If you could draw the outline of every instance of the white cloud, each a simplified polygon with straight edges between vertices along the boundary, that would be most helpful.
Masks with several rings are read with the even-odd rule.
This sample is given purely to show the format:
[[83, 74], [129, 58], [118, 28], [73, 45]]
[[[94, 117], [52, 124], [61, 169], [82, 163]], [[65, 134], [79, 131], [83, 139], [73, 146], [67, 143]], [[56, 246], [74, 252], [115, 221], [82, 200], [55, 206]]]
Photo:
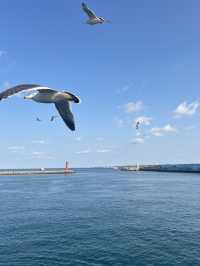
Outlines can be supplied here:
[[167, 124], [167, 125], [163, 127], [164, 132], [177, 132], [177, 129], [169, 124]]
[[89, 149], [88, 150], [84, 150], [76, 152], [76, 154], [87, 154], [91, 152]]
[[141, 124], [143, 124], [147, 126], [151, 124], [152, 118], [151, 117], [143, 116], [139, 116], [141, 117], [137, 117], [134, 121], [134, 125], [133, 125], [135, 128], [135, 124], [138, 122]]
[[190, 104], [185, 101], [185, 102], [182, 103], [178, 105], [175, 111], [174, 112], [174, 113], [176, 117], [185, 116], [191, 116], [196, 113], [197, 110], [199, 106], [199, 102], [197, 101], [195, 101], [191, 103]]
[[8, 150], [15, 151], [21, 151], [25, 149], [25, 147], [23, 146], [12, 146], [8, 147]]
[[35, 144], [39, 144], [43, 145], [48, 144], [47, 141], [43, 140], [35, 140], [31, 142]]
[[143, 144], [145, 142], [144, 138], [140, 138], [142, 137], [138, 138], [140, 137], [133, 139], [131, 142], [134, 144]]
[[35, 159], [38, 159], [47, 160], [45, 159], [49, 160], [54, 159], [56, 158], [52, 156], [45, 153], [46, 152], [38, 151], [33, 151], [32, 153], [32, 157]]
[[107, 153], [112, 151], [109, 149], [100, 149], [95, 152], [100, 153]]
[[132, 113], [137, 112], [143, 109], [143, 105], [144, 106], [142, 101], [139, 101], [135, 102], [130, 102], [122, 106], [122, 109], [123, 107], [125, 113]]
[[165, 125], [164, 127], [158, 128], [160, 127], [155, 127], [151, 129], [151, 131], [152, 135], [157, 136], [164, 136], [165, 133], [173, 133], [177, 132], [177, 129], [169, 124]]

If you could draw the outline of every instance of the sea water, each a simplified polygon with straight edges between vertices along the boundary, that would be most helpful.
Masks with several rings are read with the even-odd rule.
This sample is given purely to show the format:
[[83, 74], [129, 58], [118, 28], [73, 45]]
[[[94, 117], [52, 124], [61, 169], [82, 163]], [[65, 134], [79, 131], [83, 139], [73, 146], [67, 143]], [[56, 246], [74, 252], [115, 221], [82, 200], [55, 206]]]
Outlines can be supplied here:
[[0, 176], [0, 265], [94, 265], [111, 265], [115, 266], [122, 265], [200, 265], [200, 174], [137, 172], [125, 172], [108, 169], [77, 169], [75, 173], [70, 175], [34, 176]]

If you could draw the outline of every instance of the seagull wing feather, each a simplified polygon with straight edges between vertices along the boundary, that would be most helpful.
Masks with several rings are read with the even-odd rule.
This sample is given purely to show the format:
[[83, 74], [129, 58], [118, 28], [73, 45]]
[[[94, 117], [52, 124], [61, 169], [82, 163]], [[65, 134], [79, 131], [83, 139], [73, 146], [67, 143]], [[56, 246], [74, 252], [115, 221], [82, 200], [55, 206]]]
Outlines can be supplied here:
[[22, 85], [18, 85], [5, 90], [4, 91], [0, 93], [0, 100], [1, 100], [8, 97], [18, 93], [22, 91], [25, 91], [39, 87], [40, 87], [40, 85], [32, 84], [20, 84]]
[[85, 3], [82, 3], [82, 7], [83, 11], [87, 14], [90, 19], [93, 19], [97, 17], [95, 13], [89, 8], [88, 7]]
[[0, 100], [7, 98], [21, 92], [26, 91], [39, 91], [41, 93], [47, 93], [56, 92], [56, 91], [50, 88], [41, 86], [42, 85], [30, 84], [22, 84], [10, 88], [0, 93]]
[[75, 130], [75, 124], [73, 115], [70, 109], [70, 105], [68, 101], [66, 100], [62, 100], [55, 103], [56, 108], [58, 111], [63, 120], [68, 127], [73, 131]]
[[37, 89], [38, 92], [43, 93], [50, 93], [53, 92], [51, 93], [56, 92], [58, 91], [51, 89], [47, 87], [41, 87]]

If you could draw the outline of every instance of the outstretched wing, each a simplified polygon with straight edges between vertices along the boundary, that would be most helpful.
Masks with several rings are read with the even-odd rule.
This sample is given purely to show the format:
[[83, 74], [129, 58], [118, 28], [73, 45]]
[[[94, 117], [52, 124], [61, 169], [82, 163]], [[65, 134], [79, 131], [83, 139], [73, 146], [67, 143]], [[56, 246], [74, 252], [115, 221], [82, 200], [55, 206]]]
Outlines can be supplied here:
[[57, 92], [57, 91], [50, 88], [41, 86], [42, 85], [30, 84], [22, 84], [10, 88], [0, 93], [0, 100], [4, 99], [18, 93], [25, 91], [36, 91], [36, 90], [40, 92], [41, 93], [46, 93]]
[[90, 19], [93, 19], [97, 17], [95, 13], [89, 8], [88, 7], [85, 3], [82, 3], [82, 7], [83, 11], [87, 14]]
[[62, 100], [57, 102], [56, 101], [55, 105], [60, 115], [67, 126], [73, 131], [75, 130], [75, 124], [73, 115], [70, 109], [70, 106], [68, 101], [66, 100]]
[[47, 87], [40, 87], [36, 88], [37, 91], [41, 93], [52, 93], [57, 92], [57, 91]]
[[40, 87], [40, 85], [32, 84], [20, 84], [22, 85], [18, 85], [5, 90], [6, 91], [1, 92], [0, 95], [0, 100], [1, 100], [8, 97], [20, 92], [23, 91], [29, 90], [35, 88]]

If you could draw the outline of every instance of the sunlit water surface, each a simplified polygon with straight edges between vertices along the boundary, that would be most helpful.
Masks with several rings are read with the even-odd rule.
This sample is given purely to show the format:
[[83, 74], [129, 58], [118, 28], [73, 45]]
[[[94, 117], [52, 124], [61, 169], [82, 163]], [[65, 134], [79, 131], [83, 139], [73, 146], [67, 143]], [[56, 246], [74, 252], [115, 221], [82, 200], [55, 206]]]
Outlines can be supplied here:
[[200, 175], [196, 174], [161, 173], [139, 172], [123, 172], [106, 169], [95, 169], [85, 170], [79, 169], [73, 174], [65, 176], [14, 176], [0, 177], [0, 265], [115, 265], [200, 265]]

